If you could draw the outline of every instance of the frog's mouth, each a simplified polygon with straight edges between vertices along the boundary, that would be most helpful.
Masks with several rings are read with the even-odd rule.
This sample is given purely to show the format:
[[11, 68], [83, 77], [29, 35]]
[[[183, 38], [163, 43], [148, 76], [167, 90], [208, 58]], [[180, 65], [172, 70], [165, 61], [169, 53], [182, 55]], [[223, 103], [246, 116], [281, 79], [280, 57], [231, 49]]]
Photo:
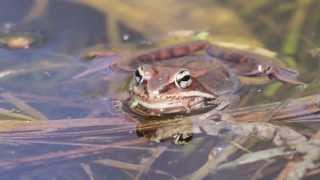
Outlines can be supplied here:
[[187, 114], [192, 112], [196, 110], [206, 109], [212, 105], [212, 101], [217, 98], [211, 94], [190, 91], [182, 94], [176, 95], [154, 96], [143, 96], [136, 94], [132, 95], [129, 101], [129, 108], [140, 114], [152, 116], [158, 116], [172, 114]]

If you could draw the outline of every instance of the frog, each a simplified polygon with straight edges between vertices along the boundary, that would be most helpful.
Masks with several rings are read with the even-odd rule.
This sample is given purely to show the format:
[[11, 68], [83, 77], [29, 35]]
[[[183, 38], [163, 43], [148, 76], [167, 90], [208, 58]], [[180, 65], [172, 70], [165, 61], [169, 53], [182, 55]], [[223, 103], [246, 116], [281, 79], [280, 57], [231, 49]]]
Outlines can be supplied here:
[[128, 88], [128, 98], [123, 102], [129, 111], [140, 116], [147, 117], [156, 117], [189, 115], [207, 112], [214, 112], [218, 113], [230, 108], [237, 106], [240, 96], [238, 93], [242, 85], [240, 77], [266, 77], [271, 80], [276, 80], [286, 84], [298, 85], [304, 83], [298, 80], [298, 71], [286, 67], [278, 63], [271, 58], [257, 53], [239, 49], [219, 46], [206, 41], [195, 41], [154, 49], [152, 49], [125, 60], [116, 62], [111, 66], [131, 73], [132, 75]]
[[138, 66], [134, 73], [128, 89], [129, 95], [128, 103], [132, 112], [145, 116], [157, 116], [190, 114], [191, 113], [200, 113], [212, 109], [220, 111], [229, 106], [236, 104], [239, 98], [236, 92], [240, 86], [240, 82], [235, 73], [234, 73], [224, 65], [208, 56], [199, 55], [192, 57], [184, 57], [171, 59], [170, 61], [155, 62], [151, 64], [145, 63]]

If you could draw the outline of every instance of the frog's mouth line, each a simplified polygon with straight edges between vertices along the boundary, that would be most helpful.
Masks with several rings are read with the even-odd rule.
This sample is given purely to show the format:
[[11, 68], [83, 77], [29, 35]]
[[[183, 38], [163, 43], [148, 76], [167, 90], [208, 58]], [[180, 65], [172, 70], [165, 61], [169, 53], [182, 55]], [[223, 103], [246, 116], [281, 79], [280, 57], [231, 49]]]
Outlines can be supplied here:
[[162, 110], [167, 109], [176, 108], [180, 107], [179, 108], [187, 106], [181, 101], [175, 100], [174, 100], [158, 102], [151, 102], [145, 101], [141, 99], [134, 99], [138, 102], [136, 103], [148, 109], [160, 109], [158, 110], [164, 109]]
[[143, 96], [136, 94], [132, 95], [130, 105], [131, 108], [135, 108], [139, 106], [143, 107], [149, 111], [158, 111], [156, 112], [167, 114], [172, 113], [189, 112], [193, 110], [198, 110], [202, 108], [206, 108], [206, 102], [209, 101], [216, 99], [215, 95], [199, 92], [194, 91], [190, 91], [188, 92], [182, 92], [178, 94], [180, 95], [169, 95], [158, 97], [160, 96], [150, 96], [152, 97]]
[[196, 91], [192, 91], [180, 92], [176, 94], [170, 94], [162, 95], [158, 93], [154, 93], [147, 95], [144, 93], [139, 93], [134, 90], [130, 92], [133, 94], [131, 95], [139, 98], [143, 101], [148, 102], [157, 102], [172, 101], [191, 100], [196, 98], [211, 99], [216, 99], [216, 97], [215, 95], [203, 92]]

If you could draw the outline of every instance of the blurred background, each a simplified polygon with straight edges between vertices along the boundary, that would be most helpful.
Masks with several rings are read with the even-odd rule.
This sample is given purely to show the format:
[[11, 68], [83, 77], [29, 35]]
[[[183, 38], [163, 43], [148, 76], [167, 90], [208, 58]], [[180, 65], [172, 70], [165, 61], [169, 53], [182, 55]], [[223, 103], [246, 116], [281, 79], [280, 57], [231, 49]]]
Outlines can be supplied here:
[[[83, 55], [90, 51], [100, 49], [119, 54], [131, 55], [146, 49], [195, 40], [206, 40], [213, 43], [222, 42], [252, 49], [266, 49], [263, 54], [276, 56], [282, 63], [300, 72], [300, 79], [309, 85], [303, 88], [288, 86], [276, 82], [263, 86], [258, 86], [244, 98], [244, 102], [264, 103], [310, 95], [318, 93], [320, 86], [319, 66], [320, 56], [320, 0], [310, 0], [170, 0], [152, 1], [148, 0], [0, 0], [0, 7], [0, 130], [4, 131], [32, 124], [40, 119], [54, 121], [61, 120], [65, 123], [72, 118], [73, 122], [67, 125], [49, 124], [40, 134], [31, 134], [36, 130], [22, 131], [31, 133], [29, 139], [19, 139], [27, 134], [18, 134], [2, 136], [0, 148], [0, 179], [67, 179], [106, 179], [106, 174], [113, 179], [130, 179], [134, 178], [132, 171], [140, 173], [139, 177], [149, 178], [156, 174], [156, 179], [174, 179], [194, 171], [205, 163], [212, 147], [224, 147], [231, 143], [226, 139], [208, 137], [197, 138], [190, 146], [171, 146], [167, 152], [162, 145], [143, 142], [147, 147], [142, 147], [136, 142], [135, 125], [130, 122], [128, 127], [122, 127], [122, 131], [112, 128], [129, 123], [123, 119], [108, 119], [120, 116], [118, 111], [113, 108], [114, 100], [123, 97], [117, 92], [126, 92], [127, 78], [106, 69], [84, 76], [83, 72], [102, 66], [107, 66], [106, 62], [117, 60], [112, 57], [90, 61], [83, 60]], [[230, 179], [236, 177], [240, 179], [248, 179], [257, 170], [255, 164], [247, 167], [243, 166], [232, 172], [211, 174], [210, 178]], [[88, 127], [84, 124], [80, 129], [72, 126], [79, 120], [102, 117], [110, 120], [111, 124], [98, 124]], [[97, 145], [119, 143], [123, 143], [125, 147], [111, 150]], [[272, 170], [267, 172], [265, 177], [275, 177], [275, 172], [280, 172], [281, 166], [275, 162]], [[257, 149], [262, 149], [267, 146], [261, 142]], [[157, 170], [148, 172], [149, 165]], [[52, 145], [52, 139], [60, 142]], [[56, 131], [50, 135], [53, 126]], [[86, 152], [86, 147], [94, 149]], [[130, 160], [131, 164], [121, 164]], [[141, 165], [147, 159], [149, 163]], [[111, 159], [119, 161], [107, 161]]]

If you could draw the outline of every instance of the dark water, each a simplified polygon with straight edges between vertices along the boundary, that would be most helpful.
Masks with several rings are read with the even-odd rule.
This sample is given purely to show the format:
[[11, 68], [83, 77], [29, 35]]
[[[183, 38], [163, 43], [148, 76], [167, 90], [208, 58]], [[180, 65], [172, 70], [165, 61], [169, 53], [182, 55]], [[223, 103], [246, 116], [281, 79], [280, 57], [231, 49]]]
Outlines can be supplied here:
[[[29, 126], [22, 124], [8, 133], [0, 134], [0, 179], [88, 179], [92, 180], [105, 179], [172, 179], [186, 177], [194, 172], [206, 172], [198, 169], [207, 162], [209, 154], [214, 151], [218, 153], [230, 145], [230, 137], [199, 135], [195, 135], [190, 143], [183, 145], [175, 145], [169, 140], [158, 144], [136, 135], [137, 122], [126, 116], [114, 105], [126, 96], [127, 73], [113, 72], [107, 65], [118, 59], [117, 55], [92, 61], [85, 61], [81, 57], [88, 49], [101, 46], [118, 54], [132, 52], [142, 51], [147, 47], [153, 47], [183, 41], [190, 41], [200, 33], [209, 33], [209, 40], [218, 41], [238, 42], [267, 48], [278, 53], [285, 63], [301, 72], [301, 80], [309, 84], [306, 89], [274, 83], [267, 85], [251, 87], [243, 98], [243, 105], [265, 103], [315, 94], [318, 90], [319, 33], [319, 12], [320, 4], [316, 1], [311, 1], [307, 4], [283, 1], [257, 2], [248, 4], [241, 0], [233, 1], [179, 1], [150, 3], [146, 2], [91, 1], [53, 0], [42, 1], [30, 0], [0, 0], [0, 35], [27, 33], [36, 36], [36, 41], [29, 49], [13, 49], [2, 46], [0, 50], [0, 108], [17, 111], [22, 109], [6, 98], [8, 94], [26, 103], [41, 113], [50, 121], [46, 125], [30, 122]], [[206, 174], [205, 179], [249, 179], [266, 164], [263, 160], [235, 168]], [[270, 163], [259, 179], [268, 179], [276, 177], [286, 161], [284, 157]], [[254, 145], [253, 150], [266, 149], [271, 147], [270, 143], [261, 142]], [[245, 152], [239, 150], [227, 159], [231, 160], [236, 158]], [[101, 69], [89, 74], [82, 74], [88, 70]], [[315, 174], [307, 178], [317, 178]]]

